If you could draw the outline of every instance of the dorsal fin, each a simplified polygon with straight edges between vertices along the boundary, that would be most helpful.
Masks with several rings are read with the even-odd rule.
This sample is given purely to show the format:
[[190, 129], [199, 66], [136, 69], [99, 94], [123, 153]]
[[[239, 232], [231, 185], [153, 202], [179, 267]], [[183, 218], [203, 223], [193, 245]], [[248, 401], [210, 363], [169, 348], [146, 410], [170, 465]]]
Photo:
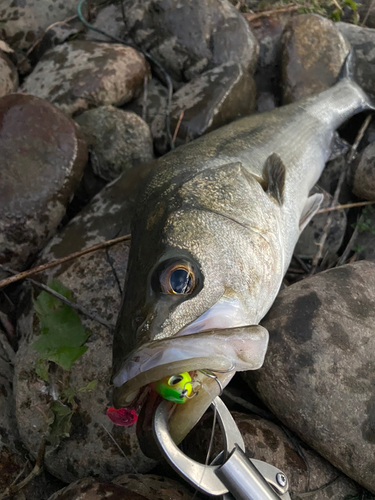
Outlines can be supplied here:
[[280, 205], [283, 203], [284, 193], [284, 189], [286, 173], [286, 169], [284, 164], [280, 157], [276, 153], [272, 153], [267, 159], [264, 167], [266, 176], [268, 182], [267, 193], [274, 198]]
[[303, 230], [319, 208], [324, 198], [323, 194], [317, 192], [315, 195], [309, 196], [305, 204], [299, 223], [299, 228], [302, 233]]

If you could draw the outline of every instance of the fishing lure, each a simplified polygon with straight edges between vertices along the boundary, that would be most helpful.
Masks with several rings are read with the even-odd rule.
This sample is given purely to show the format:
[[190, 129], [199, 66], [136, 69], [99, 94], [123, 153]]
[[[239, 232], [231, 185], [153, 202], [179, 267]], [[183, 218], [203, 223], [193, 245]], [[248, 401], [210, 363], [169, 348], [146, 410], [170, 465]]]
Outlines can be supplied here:
[[180, 374], [164, 378], [154, 383], [154, 387], [157, 392], [165, 399], [172, 402], [181, 404], [186, 402], [189, 398], [193, 392], [192, 379], [188, 371]]

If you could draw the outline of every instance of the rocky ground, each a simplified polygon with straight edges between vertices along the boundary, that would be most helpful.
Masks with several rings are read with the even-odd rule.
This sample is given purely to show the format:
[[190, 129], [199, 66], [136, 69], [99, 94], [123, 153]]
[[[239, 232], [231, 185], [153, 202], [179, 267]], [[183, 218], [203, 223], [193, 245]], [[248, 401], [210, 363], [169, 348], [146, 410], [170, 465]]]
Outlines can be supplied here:
[[[183, 2], [123, 1], [124, 21], [121, 3], [92, 1], [82, 11], [97, 32], [84, 26], [76, 14], [79, 0], [31, 2], [0, 0], [0, 281], [13, 274], [130, 233], [130, 220], [138, 186], [162, 154], [242, 116], [267, 111], [329, 88], [340, 76], [342, 65], [353, 47], [353, 76], [369, 94], [373, 94], [375, 78], [375, 12], [370, 1], [338, 2], [341, 12], [316, 1], [316, 13], [306, 13], [306, 5], [244, 0], [187, 0]], [[375, 208], [375, 123], [363, 113], [342, 127], [333, 148], [331, 158], [313, 191], [325, 194], [321, 210], [303, 231], [284, 281], [284, 288], [262, 323], [270, 332], [271, 340], [265, 364], [260, 370], [236, 377], [223, 395], [244, 437], [248, 456], [272, 463], [289, 476], [291, 499], [375, 499]], [[37, 500], [122, 498], [126, 499], [190, 499], [194, 492], [176, 476], [162, 459], [159, 463], [145, 456], [138, 445], [134, 427], [116, 427], [105, 416], [111, 397], [110, 375], [113, 327], [120, 306], [130, 243], [125, 237], [121, 242], [71, 260], [32, 278], [0, 288], [0, 499]], [[208, 414], [182, 444], [186, 453], [204, 462], [212, 425]], [[79, 303], [79, 312], [40, 289], [46, 283], [72, 303]], [[68, 344], [59, 344], [60, 324], [65, 323], [72, 333]], [[52, 328], [57, 334], [53, 345], [46, 346], [39, 339]], [[214, 450], [220, 450], [220, 440], [215, 436]]]

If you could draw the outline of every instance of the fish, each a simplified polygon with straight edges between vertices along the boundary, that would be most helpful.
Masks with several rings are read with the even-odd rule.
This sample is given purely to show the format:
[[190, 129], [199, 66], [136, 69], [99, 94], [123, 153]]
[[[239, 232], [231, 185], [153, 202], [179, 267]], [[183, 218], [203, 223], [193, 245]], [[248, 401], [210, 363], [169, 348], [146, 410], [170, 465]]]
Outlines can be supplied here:
[[151, 413], [156, 400], [150, 387], [159, 380], [185, 372], [189, 373], [200, 388], [193, 397], [170, 410], [169, 431], [178, 444], [196, 424], [214, 399], [225, 387], [237, 371], [254, 370], [262, 367], [269, 340], [268, 331], [259, 324], [272, 305], [278, 293], [300, 234], [319, 208], [323, 197], [321, 193], [310, 195], [310, 191], [319, 178], [329, 157], [337, 128], [358, 112], [374, 109], [370, 98], [352, 78], [347, 60], [342, 76], [334, 86], [320, 93], [264, 113], [251, 115], [237, 120], [174, 150], [158, 159], [139, 195], [132, 225], [130, 250], [124, 295], [114, 334], [113, 349], [113, 403], [116, 408], [134, 407], [142, 394]]

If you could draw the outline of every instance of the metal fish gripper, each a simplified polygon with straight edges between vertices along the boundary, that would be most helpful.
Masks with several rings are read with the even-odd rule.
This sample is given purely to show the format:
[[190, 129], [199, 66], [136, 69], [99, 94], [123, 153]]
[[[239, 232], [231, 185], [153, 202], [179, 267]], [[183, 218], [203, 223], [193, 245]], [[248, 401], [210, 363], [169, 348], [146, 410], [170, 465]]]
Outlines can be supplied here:
[[212, 496], [221, 496], [223, 500], [290, 500], [287, 477], [283, 472], [268, 463], [246, 457], [244, 442], [240, 432], [228, 409], [220, 398], [216, 397], [210, 406], [216, 408], [218, 419], [223, 436], [224, 444], [224, 449], [214, 460], [210, 465], [201, 464], [188, 457], [179, 449], [170, 436], [168, 426], [170, 403], [163, 401], [156, 410], [153, 425], [155, 438], [161, 451], [173, 469], [199, 491]]

